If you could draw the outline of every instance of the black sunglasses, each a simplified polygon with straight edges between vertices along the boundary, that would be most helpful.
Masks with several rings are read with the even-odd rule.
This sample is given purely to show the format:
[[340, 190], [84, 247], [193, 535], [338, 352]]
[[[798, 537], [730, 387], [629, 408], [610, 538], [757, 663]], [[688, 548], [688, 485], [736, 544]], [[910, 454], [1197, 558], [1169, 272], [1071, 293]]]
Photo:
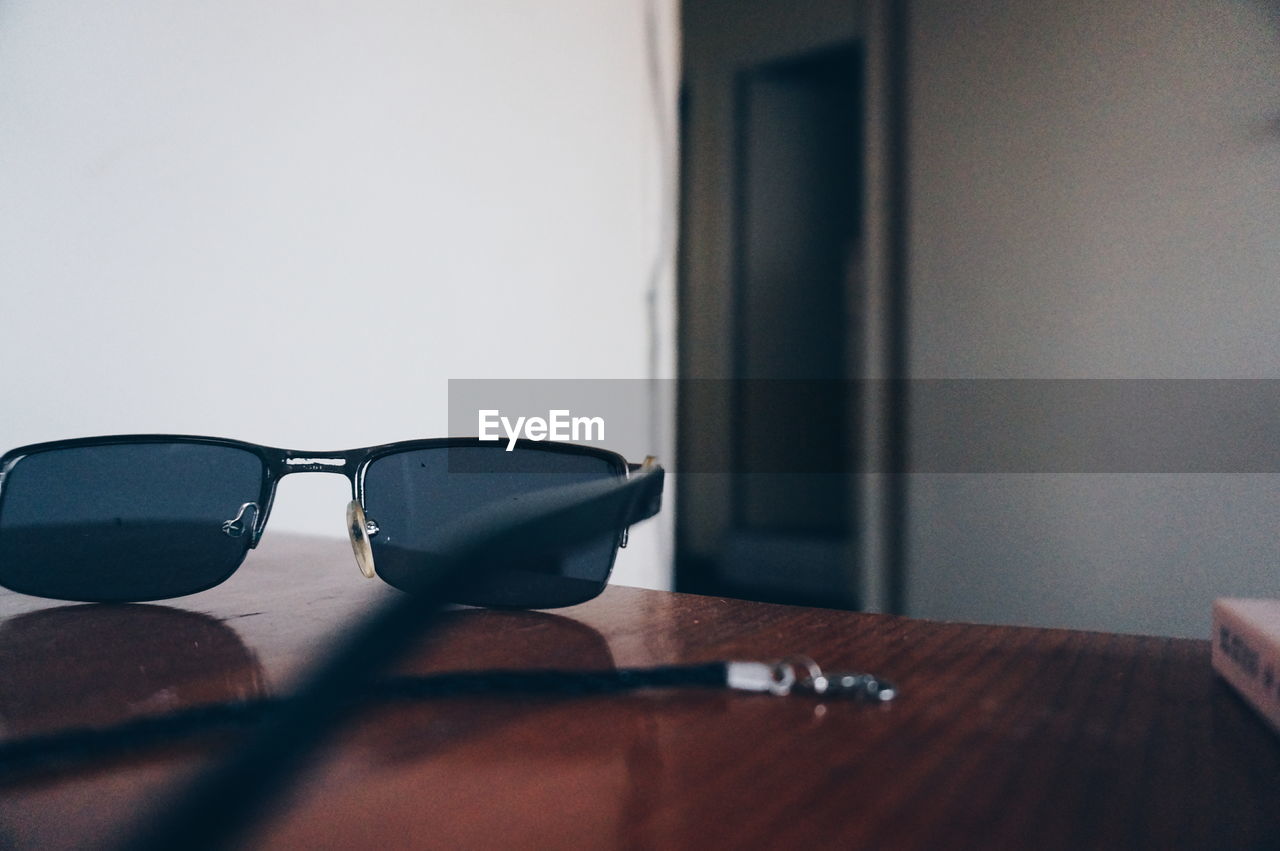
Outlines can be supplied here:
[[[470, 519], [552, 489], [622, 479], [653, 463], [631, 464], [615, 452], [573, 444], [522, 440], [509, 452], [505, 443], [466, 438], [416, 440], [337, 452], [302, 452], [219, 438], [165, 435], [134, 435], [75, 439], [19, 447], [0, 457], [0, 586], [34, 596], [89, 602], [134, 602], [172, 598], [206, 590], [228, 579], [262, 537], [280, 478], [299, 472], [344, 474], [353, 485], [346, 523], [360, 571], [408, 592], [422, 585], [441, 547]], [[607, 584], [619, 546], [625, 546], [628, 526], [657, 512], [662, 480], [649, 500], [630, 504], [602, 527], [608, 530], [558, 553], [531, 546], [526, 553], [507, 548], [500, 561], [454, 581], [447, 591], [452, 602], [495, 607], [551, 608], [576, 604], [597, 596]]]

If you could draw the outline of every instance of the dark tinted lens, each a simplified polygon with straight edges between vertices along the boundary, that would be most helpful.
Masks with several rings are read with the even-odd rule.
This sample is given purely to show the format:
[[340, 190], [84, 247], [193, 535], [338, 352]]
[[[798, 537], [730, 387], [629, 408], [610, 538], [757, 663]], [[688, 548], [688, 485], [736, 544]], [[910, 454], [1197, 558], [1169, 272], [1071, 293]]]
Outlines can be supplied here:
[[[432, 557], [447, 527], [470, 513], [542, 490], [621, 476], [623, 472], [609, 460], [596, 455], [528, 448], [507, 452], [499, 445], [492, 447], [458, 447], [415, 450], [379, 458], [370, 464], [364, 480], [365, 511], [378, 530], [371, 540], [376, 570], [386, 582], [409, 591], [415, 579], [433, 568]], [[452, 601], [471, 605], [549, 608], [579, 603], [598, 595], [607, 581], [616, 554], [619, 532], [615, 531], [565, 553], [548, 554], [531, 553], [520, 559], [487, 566], [474, 577], [464, 578], [451, 592]]]
[[25, 594], [79, 601], [133, 601], [169, 598], [199, 591], [224, 581], [239, 564], [248, 548], [264, 478], [264, 466], [256, 454], [234, 447], [189, 443], [142, 443], [86, 446], [43, 451], [21, 458], [5, 476], [0, 494], [0, 584]]

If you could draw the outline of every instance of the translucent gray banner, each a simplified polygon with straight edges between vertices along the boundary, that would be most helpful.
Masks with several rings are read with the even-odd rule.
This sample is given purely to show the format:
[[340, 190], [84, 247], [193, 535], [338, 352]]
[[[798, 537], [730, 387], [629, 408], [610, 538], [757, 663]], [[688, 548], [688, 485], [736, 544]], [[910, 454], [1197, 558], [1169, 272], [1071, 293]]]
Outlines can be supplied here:
[[[1280, 473], [1280, 379], [932, 379], [869, 381], [789, 380], [490, 379], [449, 381], [449, 424], [451, 436], [491, 436], [504, 447], [512, 437], [565, 440], [613, 449], [636, 461], [654, 452], [661, 425], [679, 413], [683, 428], [718, 437], [718, 451], [684, 452], [662, 460], [668, 468], [682, 472], [803, 473], [905, 472], [923, 473]], [[860, 449], [863, 416], [891, 399], [905, 404], [909, 433], [902, 453], [867, 453]], [[868, 456], [899, 458], [895, 470], [867, 461]]]

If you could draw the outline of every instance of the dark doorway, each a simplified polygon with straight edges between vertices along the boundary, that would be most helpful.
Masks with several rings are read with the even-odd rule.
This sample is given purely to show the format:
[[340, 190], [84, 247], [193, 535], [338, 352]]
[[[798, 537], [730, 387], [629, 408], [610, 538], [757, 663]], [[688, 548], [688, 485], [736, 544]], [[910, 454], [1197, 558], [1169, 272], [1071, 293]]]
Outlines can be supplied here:
[[869, 97], [867, 24], [854, 4], [821, 3], [797, 5], [777, 0], [710, 0], [684, 6], [681, 207], [678, 454], [677, 589], [843, 608], [865, 607], [867, 514], [878, 498], [852, 470], [864, 457], [869, 435], [868, 400], [859, 398], [850, 379], [867, 376], [868, 348], [885, 346], [880, 309], [869, 301], [868, 259], [882, 249], [868, 205], [878, 200], [878, 184], [869, 186], [867, 132], [880, 126], [878, 98]]

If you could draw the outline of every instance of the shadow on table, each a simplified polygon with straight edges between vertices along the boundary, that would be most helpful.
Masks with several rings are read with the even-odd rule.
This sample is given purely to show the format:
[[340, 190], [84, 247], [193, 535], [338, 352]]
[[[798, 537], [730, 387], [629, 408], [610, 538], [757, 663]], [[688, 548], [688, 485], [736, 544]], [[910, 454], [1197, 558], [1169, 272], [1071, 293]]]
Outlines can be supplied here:
[[0, 721], [7, 739], [83, 726], [105, 726], [141, 716], [155, 715], [187, 706], [260, 697], [267, 693], [266, 679], [259, 661], [232, 627], [203, 614], [162, 606], [137, 604], [86, 604], [45, 609], [16, 616], [0, 623]]
[[[271, 843], [286, 847], [304, 846], [323, 836], [334, 843], [395, 844], [406, 824], [442, 847], [468, 847], [490, 843], [505, 830], [516, 831], [523, 841], [550, 847], [599, 847], [633, 843], [648, 833], [664, 770], [659, 723], [653, 712], [653, 692], [617, 696], [499, 693], [438, 698], [373, 707], [343, 753], [310, 788], [309, 801], [270, 834]], [[592, 627], [571, 618], [542, 612], [467, 609], [447, 612], [398, 674], [427, 675], [441, 671], [507, 669], [615, 670], [615, 660], [606, 639]], [[676, 702], [688, 697], [671, 692], [668, 697]]]

